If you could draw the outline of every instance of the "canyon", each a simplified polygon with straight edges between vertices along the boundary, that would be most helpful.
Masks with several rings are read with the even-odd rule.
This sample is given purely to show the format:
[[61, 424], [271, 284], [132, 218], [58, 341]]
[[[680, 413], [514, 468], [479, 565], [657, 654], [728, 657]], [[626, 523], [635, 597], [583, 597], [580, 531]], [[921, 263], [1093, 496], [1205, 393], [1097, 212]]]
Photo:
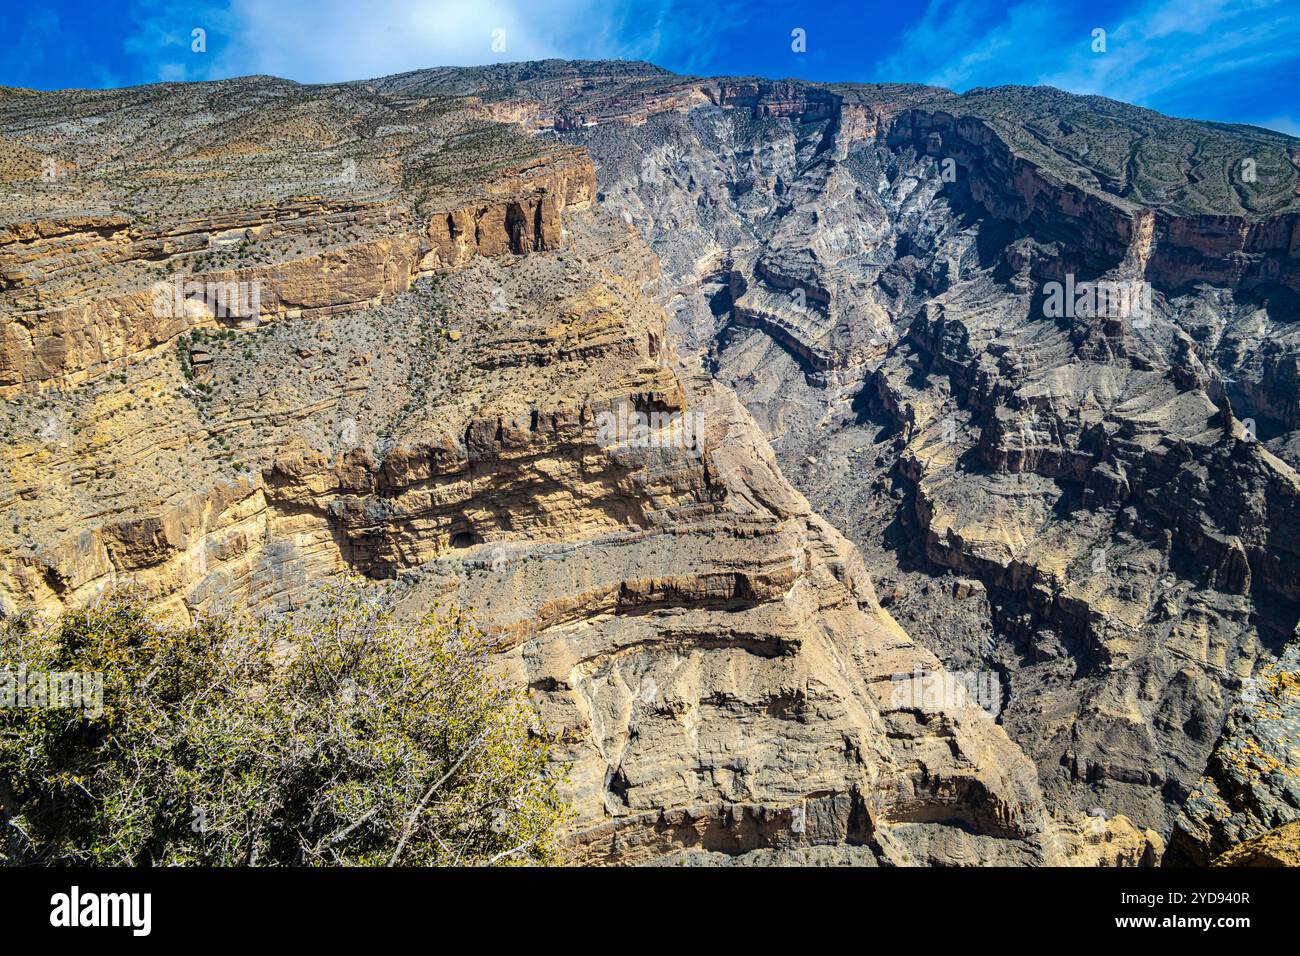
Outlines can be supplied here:
[[[1264, 130], [1176, 120], [1123, 104], [1038, 87], [952, 93], [929, 87], [681, 77], [638, 62], [549, 62], [436, 70], [309, 87], [269, 77], [91, 92], [0, 92], [0, 614], [53, 614], [129, 582], [163, 615], [183, 621], [221, 609], [292, 612], [327, 578], [349, 572], [386, 585], [412, 619], [442, 602], [470, 606], [492, 636], [500, 671], [530, 690], [568, 765], [576, 859], [601, 864], [1115, 865], [1206, 864], [1299, 818], [1296, 656], [1300, 592], [1297, 367], [1300, 282], [1300, 140]], [[1138, 317], [1046, 314], [1048, 283], [1145, 282], [1152, 306]], [[972, 699], [970, 674], [994, 677], [997, 700]], [[604, 430], [641, 414], [654, 428]]]

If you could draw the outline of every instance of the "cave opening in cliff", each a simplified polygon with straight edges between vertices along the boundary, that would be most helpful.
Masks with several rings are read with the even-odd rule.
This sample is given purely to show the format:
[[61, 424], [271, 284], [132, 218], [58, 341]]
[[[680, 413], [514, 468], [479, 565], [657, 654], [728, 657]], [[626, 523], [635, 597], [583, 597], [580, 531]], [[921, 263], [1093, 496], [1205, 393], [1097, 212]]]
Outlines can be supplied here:
[[522, 205], [517, 202], [512, 202], [507, 205], [505, 216], [505, 224], [511, 251], [516, 254], [525, 254], [533, 250], [533, 234], [530, 228], [527, 216]]

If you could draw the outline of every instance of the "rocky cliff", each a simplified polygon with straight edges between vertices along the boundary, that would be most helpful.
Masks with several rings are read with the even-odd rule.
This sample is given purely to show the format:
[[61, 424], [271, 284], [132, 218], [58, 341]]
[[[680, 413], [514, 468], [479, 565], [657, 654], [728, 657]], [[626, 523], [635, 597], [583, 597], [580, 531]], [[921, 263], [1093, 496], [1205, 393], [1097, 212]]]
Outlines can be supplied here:
[[[571, 765], [575, 847], [589, 861], [1141, 864], [1157, 860], [1176, 811], [1208, 765], [1233, 695], [1276, 655], [1296, 619], [1293, 351], [1294, 201], [1218, 193], [1200, 168], [1196, 201], [1167, 183], [1160, 202], [1140, 149], [1124, 184], [1089, 167], [1063, 127], [1047, 159], [1003, 128], [1004, 103], [927, 88], [677, 77], [643, 64], [544, 62], [307, 87], [270, 79], [0, 98], [8, 193], [0, 242], [0, 503], [0, 613], [53, 612], [130, 580], [164, 613], [183, 618], [226, 606], [289, 610], [341, 570], [390, 584], [411, 616], [447, 600], [473, 606], [498, 643], [500, 667], [531, 689]], [[1078, 275], [1150, 278], [1156, 307], [1144, 324], [1043, 316], [1043, 283]], [[1261, 178], [1286, 177], [1284, 136], [1185, 125], [1178, 134], [1250, 143]], [[1029, 91], [1015, 131], [1063, 111]]]
[[[682, 349], [737, 392], [772, 442], [784, 471], [822, 513], [861, 545], [883, 601], [909, 632], [956, 669], [995, 670], [1008, 693], [1000, 721], [1034, 760], [1051, 802], [1102, 815], [1122, 812], [1167, 834], [1206, 766], [1234, 700], [1277, 656], [1296, 622], [1296, 446], [1292, 368], [1296, 351], [1298, 141], [1265, 130], [1179, 121], [1110, 101], [1036, 89], [978, 90], [960, 97], [928, 88], [829, 86], [801, 100], [787, 84], [710, 80], [698, 86], [730, 91], [687, 113], [668, 109], [632, 131], [590, 127], [563, 134], [597, 158], [599, 199], [645, 231], [665, 267], [657, 289]], [[1150, 305], [1139, 315], [1052, 313], [1045, 303], [1052, 283], [1144, 284]]]

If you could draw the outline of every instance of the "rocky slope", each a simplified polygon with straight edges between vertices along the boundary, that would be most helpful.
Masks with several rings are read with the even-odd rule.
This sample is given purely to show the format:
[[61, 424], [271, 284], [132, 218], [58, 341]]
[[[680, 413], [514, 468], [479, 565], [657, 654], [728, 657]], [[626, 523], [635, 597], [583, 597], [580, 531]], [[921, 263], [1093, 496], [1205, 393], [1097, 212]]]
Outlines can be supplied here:
[[1210, 865], [1226, 867], [1275, 867], [1280, 866], [1293, 867], [1300, 866], [1300, 821], [1296, 821], [1254, 837], [1215, 858]]
[[185, 618], [230, 606], [272, 613], [307, 602], [321, 579], [347, 571], [392, 584], [409, 615], [446, 600], [472, 605], [497, 642], [501, 668], [532, 689], [570, 764], [576, 853], [589, 862], [833, 860], [865, 864], [1150, 863], [1162, 847], [1157, 833], [1048, 805], [1031, 763], [975, 698], [880, 607], [859, 553], [786, 482], [766, 441], [732, 391], [678, 358], [654, 289], [661, 266], [635, 229], [594, 202], [594, 168], [582, 150], [517, 130], [532, 108], [455, 90], [385, 81], [309, 88], [263, 77], [228, 82], [93, 93], [0, 94], [5, 181], [0, 386], [0, 613], [54, 613], [131, 582], [164, 614]]
[[[1166, 834], [1207, 766], [1232, 703], [1279, 654], [1297, 620], [1296, 386], [1300, 141], [1259, 129], [1181, 121], [1106, 100], [1037, 89], [978, 90], [957, 98], [943, 90], [674, 77], [647, 70], [639, 83], [596, 75], [575, 82], [571, 65], [554, 65], [497, 97], [534, 108], [529, 125], [591, 150], [601, 200], [646, 234], [664, 266], [658, 289], [682, 351], [735, 390], [770, 439], [784, 471], [823, 514], [861, 545], [883, 601], [911, 634], [957, 670], [996, 671], [1007, 696], [999, 720], [1033, 759], [1051, 803], [1101, 815], [1121, 812]], [[1148, 283], [1151, 307], [1139, 315], [1052, 314], [1045, 303], [1051, 282]], [[486, 88], [477, 71], [459, 72], [465, 92]]]
[[1268, 857], [1289, 852], [1295, 866], [1295, 838], [1300, 819], [1300, 642], [1291, 642], [1280, 657], [1247, 682], [1240, 699], [1233, 708], [1203, 776], [1180, 811], [1165, 860], [1169, 865], [1263, 865], [1248, 861], [1257, 856]]

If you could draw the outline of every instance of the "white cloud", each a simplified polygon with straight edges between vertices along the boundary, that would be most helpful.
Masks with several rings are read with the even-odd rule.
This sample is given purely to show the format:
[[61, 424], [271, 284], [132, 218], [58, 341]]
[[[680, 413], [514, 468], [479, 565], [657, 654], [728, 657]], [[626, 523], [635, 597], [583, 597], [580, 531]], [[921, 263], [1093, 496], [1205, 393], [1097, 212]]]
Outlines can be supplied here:
[[[476, 65], [560, 57], [570, 58], [628, 55], [617, 42], [612, 5], [595, 0], [559, 0], [545, 4], [514, 0], [318, 0], [308, 9], [272, 0], [233, 0], [226, 14], [227, 28], [219, 55], [214, 58], [206, 74], [211, 77], [265, 73], [307, 82], [329, 82], [372, 77], [441, 65]], [[494, 35], [504, 39], [504, 49], [493, 50]]]
[[185, 65], [181, 63], [171, 62], [166, 62], [158, 64], [158, 79], [163, 82], [179, 82], [187, 80], [189, 77], [188, 71]]
[[[703, 5], [694, 0], [352, 0], [315, 0], [310, 7], [268, 0], [138, 0], [134, 33], [125, 47], [155, 78], [175, 78], [179, 64], [189, 79], [214, 79], [253, 74], [269, 74], [304, 82], [331, 82], [369, 78], [442, 65], [477, 65], [551, 58], [582, 59], [618, 58], [656, 60], [669, 54], [680, 69], [703, 68], [728, 29], [747, 22], [753, 14], [746, 0], [715, 0]], [[208, 29], [208, 55], [189, 57], [190, 30], [197, 25]], [[496, 30], [504, 31], [504, 49], [492, 48]]]

